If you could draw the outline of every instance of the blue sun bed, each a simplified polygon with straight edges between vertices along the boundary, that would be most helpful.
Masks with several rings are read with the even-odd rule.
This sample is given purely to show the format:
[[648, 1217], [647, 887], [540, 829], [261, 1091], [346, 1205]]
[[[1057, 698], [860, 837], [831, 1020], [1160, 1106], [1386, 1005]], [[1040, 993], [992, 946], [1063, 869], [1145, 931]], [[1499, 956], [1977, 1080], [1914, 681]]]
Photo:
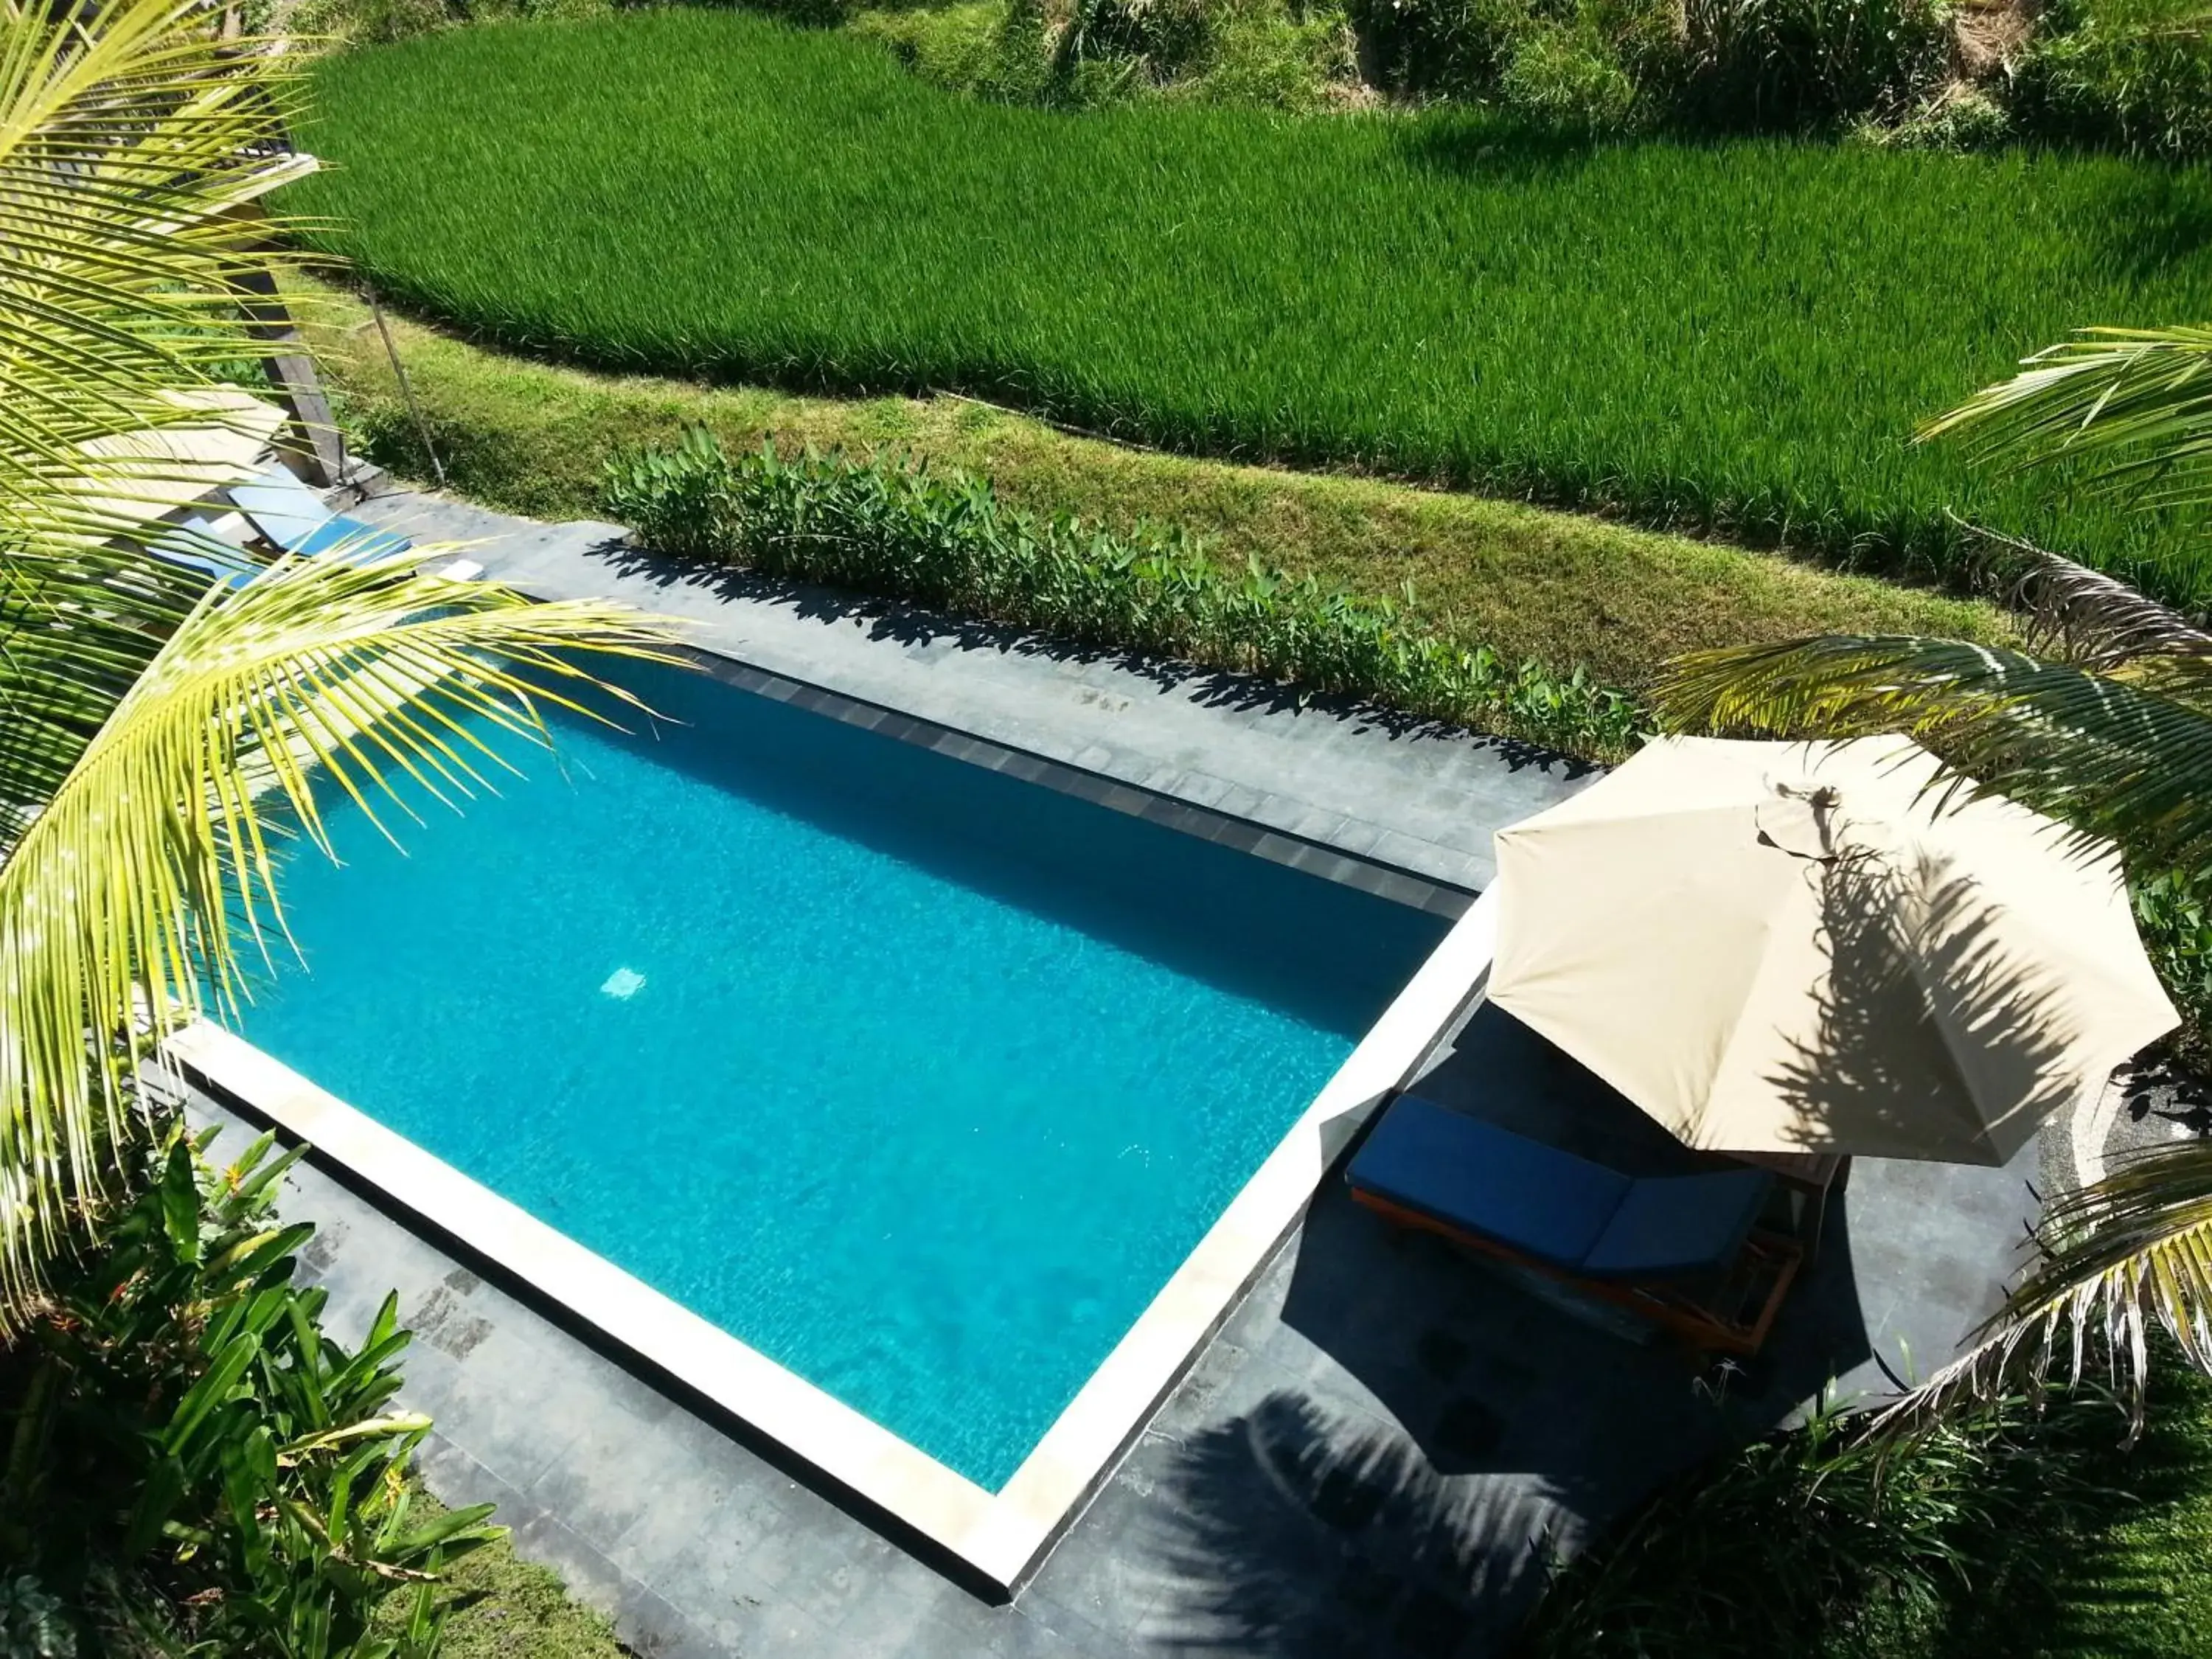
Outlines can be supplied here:
[[232, 486], [228, 492], [233, 502], [269, 542], [302, 558], [336, 553], [350, 562], [363, 563], [410, 549], [410, 538], [332, 511], [319, 496], [283, 467], [269, 467], [248, 482]]
[[1750, 1168], [1638, 1179], [1416, 1096], [1401, 1095], [1391, 1103], [1350, 1164], [1346, 1177], [1356, 1199], [1395, 1220], [1426, 1229], [1581, 1285], [1603, 1299], [1629, 1305], [1708, 1346], [1747, 1352], [1759, 1345], [1800, 1256], [1789, 1241], [1753, 1236], [1773, 1178]]
[[166, 562], [203, 573], [231, 589], [243, 586], [258, 574], [261, 568], [246, 556], [235, 543], [220, 534], [212, 520], [194, 513], [148, 544], [145, 550]]

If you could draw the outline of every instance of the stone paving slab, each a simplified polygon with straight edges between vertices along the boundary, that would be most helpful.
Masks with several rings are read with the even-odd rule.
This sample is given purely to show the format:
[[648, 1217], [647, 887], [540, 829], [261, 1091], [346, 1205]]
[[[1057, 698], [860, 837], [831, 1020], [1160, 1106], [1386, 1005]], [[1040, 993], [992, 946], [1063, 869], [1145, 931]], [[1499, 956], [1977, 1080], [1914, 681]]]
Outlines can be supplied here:
[[1003, 633], [905, 611], [862, 606], [823, 590], [769, 585], [726, 573], [691, 571], [623, 547], [621, 526], [585, 521], [547, 526], [427, 494], [398, 491], [363, 502], [355, 515], [423, 541], [462, 541], [488, 575], [541, 598], [612, 597], [688, 621], [700, 645], [762, 667], [1474, 892], [1492, 878], [1492, 832], [1565, 798], [1590, 775], [1586, 767], [1534, 747], [1419, 722], [1393, 723], [1376, 711], [1300, 702], [1279, 688], [1200, 671], [1178, 672], [1102, 655], [1056, 653]]

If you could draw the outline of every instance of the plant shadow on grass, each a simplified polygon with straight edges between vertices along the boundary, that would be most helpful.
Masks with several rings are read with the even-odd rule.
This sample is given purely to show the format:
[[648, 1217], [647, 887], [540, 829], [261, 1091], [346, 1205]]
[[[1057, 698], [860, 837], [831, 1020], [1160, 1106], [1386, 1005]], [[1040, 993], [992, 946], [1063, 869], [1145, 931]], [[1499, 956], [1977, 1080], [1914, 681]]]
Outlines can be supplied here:
[[644, 576], [662, 588], [699, 587], [724, 599], [741, 599], [782, 605], [812, 621], [863, 621], [872, 637], [910, 647], [945, 646], [957, 651], [990, 651], [1078, 663], [1106, 663], [1139, 676], [1166, 691], [1187, 693], [1201, 706], [1237, 713], [1320, 712], [1363, 730], [1379, 730], [1394, 738], [1470, 741], [1493, 752], [1514, 772], [1532, 767], [1574, 779], [1598, 769], [1593, 762], [1525, 740], [1483, 732], [1357, 698], [1307, 691], [1282, 682], [1109, 647], [1079, 644], [1057, 635], [927, 611], [904, 602], [773, 577], [744, 568], [703, 567], [670, 558], [617, 539], [592, 550], [624, 575]]
[[1628, 141], [1491, 117], [1474, 117], [1401, 123], [1393, 131], [1391, 146], [1405, 161], [1430, 172], [1468, 182], [1522, 185], [1553, 183], [1582, 171], [1601, 149], [1618, 147]]
[[[1960, 1541], [1972, 1561], [1971, 1588], [1954, 1590], [1929, 1620], [1930, 1651], [2004, 1653], [2104, 1659], [2171, 1659], [2177, 1651], [2177, 1568], [2203, 1576], [2208, 1495], [2212, 1493], [2212, 1384], [2192, 1373], [2171, 1346], [2161, 1343], [2147, 1431], [2135, 1448], [2119, 1448], [2122, 1419], [2115, 1411], [2051, 1409], [2042, 1461], [2062, 1468], [2044, 1490], [2030, 1491], [2006, 1523], [1986, 1525]], [[2170, 1528], [2186, 1536], [2159, 1544], [2145, 1537]], [[2187, 1597], [2201, 1607], [2201, 1587]]]
[[[2075, 200], [2075, 237], [2100, 264], [2122, 271], [2136, 281], [2155, 282], [2201, 259], [2212, 246], [2212, 171], [2140, 167], [2121, 172]], [[2163, 315], [2082, 318], [2082, 323], [2145, 325], [2188, 320]]]

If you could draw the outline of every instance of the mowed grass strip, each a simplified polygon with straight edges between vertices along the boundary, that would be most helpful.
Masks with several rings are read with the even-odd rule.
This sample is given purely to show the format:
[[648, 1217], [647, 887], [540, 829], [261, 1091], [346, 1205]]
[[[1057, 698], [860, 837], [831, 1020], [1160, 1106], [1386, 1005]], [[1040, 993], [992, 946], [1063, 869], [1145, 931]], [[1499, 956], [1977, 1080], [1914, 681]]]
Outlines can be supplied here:
[[[533, 362], [393, 317], [394, 338], [455, 491], [494, 506], [547, 518], [604, 515], [599, 483], [605, 458], [625, 446], [671, 442], [688, 422], [707, 424], [733, 453], [764, 441], [860, 453], [884, 447], [985, 475], [1009, 502], [1038, 514], [1073, 514], [1123, 532], [1142, 520], [1183, 526], [1209, 538], [1216, 556], [1236, 564], [1251, 557], [1369, 595], [1396, 597], [1410, 584], [1416, 614], [1471, 645], [1487, 643], [1515, 664], [1533, 658], [1562, 672], [1582, 662], [1604, 682], [1641, 687], [1668, 655], [1698, 647], [1832, 631], [1920, 632], [1995, 641], [2012, 637], [2009, 623], [1994, 607], [1737, 549], [1559, 512], [1377, 481], [1194, 459], [1070, 436], [1036, 420], [956, 398], [842, 399], [586, 371]], [[358, 301], [315, 288], [295, 295], [304, 325], [349, 422], [387, 463], [419, 479], [428, 472], [380, 341]]]
[[[325, 61], [304, 142], [333, 164], [283, 202], [333, 222], [319, 237], [395, 295], [504, 343], [598, 364], [866, 393], [957, 389], [1189, 453], [1351, 467], [1574, 505], [1924, 573], [1956, 553], [1946, 507], [2127, 570], [2154, 530], [2096, 497], [2043, 506], [2045, 483], [1973, 465], [1959, 446], [1911, 447], [1911, 430], [2079, 323], [2135, 324], [2212, 317], [2212, 176], [2106, 158], [2014, 153], [1959, 157], [1792, 141], [1563, 146], [1453, 113], [1296, 119], [1251, 111], [1149, 105], [1076, 115], [969, 100], [922, 85], [870, 43], [736, 13], [678, 9], [592, 21], [466, 29]], [[2166, 567], [2151, 578], [2169, 595], [2212, 591], [2206, 567]]]

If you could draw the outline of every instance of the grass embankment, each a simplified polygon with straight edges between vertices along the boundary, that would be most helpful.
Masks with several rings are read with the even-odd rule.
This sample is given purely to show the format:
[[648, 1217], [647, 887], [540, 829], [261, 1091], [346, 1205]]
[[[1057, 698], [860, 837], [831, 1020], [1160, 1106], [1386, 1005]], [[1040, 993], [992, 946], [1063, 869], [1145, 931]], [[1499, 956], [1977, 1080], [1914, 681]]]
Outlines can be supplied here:
[[[1254, 111], [1147, 104], [1074, 116], [959, 98], [919, 82], [867, 42], [730, 13], [678, 9], [592, 21], [465, 30], [333, 57], [318, 67], [304, 143], [334, 164], [284, 200], [336, 223], [322, 237], [394, 295], [508, 344], [597, 363], [844, 391], [963, 390], [1188, 453], [1352, 465], [1803, 546], [1879, 568], [1952, 556], [1947, 506], [2121, 568], [2147, 544], [2145, 526], [2103, 498], [2042, 506], [2045, 483], [1973, 465], [1957, 446], [1909, 446], [1910, 430], [2078, 323], [2141, 323], [2212, 314], [2212, 261], [2191, 230], [2212, 215], [2212, 175], [2104, 158], [2025, 154], [1957, 156], [1777, 140], [1590, 145], [1516, 134], [1466, 112], [1296, 120]], [[2167, 593], [2212, 588], [2195, 567], [2157, 578]]]
[[[1808, 567], [1772, 555], [1636, 530], [1581, 516], [1370, 480], [1197, 460], [1069, 436], [1033, 419], [955, 398], [843, 400], [580, 371], [520, 359], [392, 316], [393, 335], [455, 491], [488, 504], [543, 517], [603, 516], [602, 467], [617, 449], [672, 440], [687, 422], [707, 424], [733, 453], [754, 449], [770, 433], [787, 442], [856, 452], [886, 446], [987, 476], [1009, 504], [1040, 514], [1074, 514], [1125, 533], [1142, 521], [1178, 525], [1208, 538], [1217, 557], [1238, 565], [1251, 556], [1371, 596], [1395, 597], [1411, 583], [1416, 615], [1470, 644], [1487, 643], [1512, 662], [1532, 658], [1563, 671], [1582, 662], [1605, 682], [1639, 686], [1667, 657], [1685, 650], [1830, 630], [1915, 631], [1993, 641], [2010, 631], [1993, 606]], [[298, 295], [303, 323], [349, 422], [381, 459], [411, 477], [428, 475], [380, 342], [358, 301], [321, 288]]]
[[[632, 1659], [629, 1650], [617, 1639], [610, 1620], [572, 1598], [556, 1571], [519, 1557], [510, 1542], [504, 1540], [471, 1553], [442, 1570], [450, 1604], [439, 1651], [442, 1659]], [[392, 1593], [379, 1617], [394, 1630], [403, 1626], [412, 1594], [404, 1589]], [[445, 1511], [435, 1498], [419, 1488], [414, 1498], [416, 1514], [426, 1519]], [[494, 1522], [503, 1523], [508, 1517], [495, 1515]]]

